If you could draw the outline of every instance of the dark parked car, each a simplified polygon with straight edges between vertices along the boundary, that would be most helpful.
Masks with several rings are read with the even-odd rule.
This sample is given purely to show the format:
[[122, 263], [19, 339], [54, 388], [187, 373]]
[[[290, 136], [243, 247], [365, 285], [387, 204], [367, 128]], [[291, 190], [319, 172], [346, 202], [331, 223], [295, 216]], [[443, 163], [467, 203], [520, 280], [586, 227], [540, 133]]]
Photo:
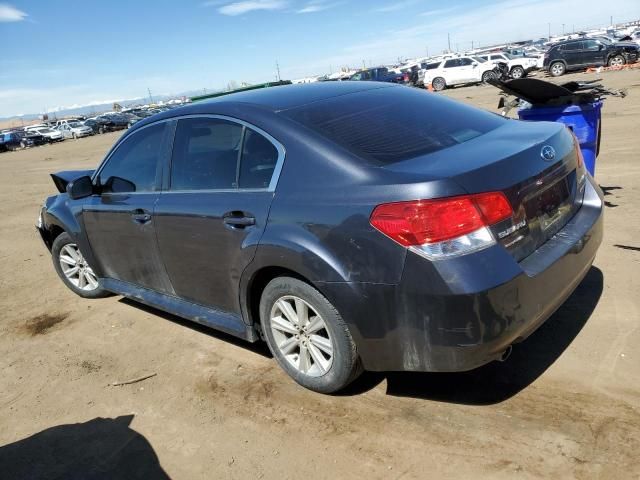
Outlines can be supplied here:
[[378, 67], [376, 68], [372, 68], [361, 70], [350, 77], [349, 80], [354, 81], [371, 81], [397, 83], [409, 83], [410, 79], [409, 73], [399, 74], [394, 72], [390, 72], [386, 67]]
[[126, 118], [113, 115], [102, 115], [98, 117], [84, 121], [84, 124], [92, 129], [94, 133], [104, 133], [128, 128], [129, 121]]
[[48, 143], [48, 139], [41, 134], [34, 131], [25, 131], [20, 134], [33, 146], [40, 146]]
[[614, 43], [602, 38], [582, 38], [560, 42], [549, 48], [544, 57], [543, 68], [549, 71], [552, 76], [559, 76], [569, 71], [601, 66], [618, 66], [638, 61], [639, 46], [633, 43], [618, 42]]
[[0, 152], [7, 151], [12, 151], [32, 146], [35, 144], [32, 139], [26, 137], [22, 132], [14, 131], [8, 131], [10, 132], [0, 133]]
[[512, 347], [537, 329], [567, 298], [588, 272], [602, 238], [602, 192], [586, 171], [574, 136], [560, 123], [513, 121], [426, 91], [368, 82], [328, 82], [256, 90], [199, 102], [140, 121], [118, 140], [95, 171], [62, 172], [52, 175], [60, 194], [47, 198], [37, 225], [57, 272], [67, 286], [83, 298], [94, 298], [116, 293], [251, 341], [265, 340], [280, 366], [300, 384], [319, 392], [333, 392], [347, 385], [362, 370], [463, 371], [506, 357]]

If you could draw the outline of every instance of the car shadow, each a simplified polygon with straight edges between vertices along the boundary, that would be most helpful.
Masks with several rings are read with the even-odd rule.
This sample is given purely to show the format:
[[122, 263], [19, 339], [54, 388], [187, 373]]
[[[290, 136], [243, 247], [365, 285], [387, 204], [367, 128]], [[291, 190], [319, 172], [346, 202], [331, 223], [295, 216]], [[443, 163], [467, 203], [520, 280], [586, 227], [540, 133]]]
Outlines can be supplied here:
[[0, 447], [0, 476], [7, 479], [18, 480], [64, 479], [69, 480], [97, 480], [140, 479], [161, 480], [170, 478], [161, 467], [158, 458], [151, 445], [142, 435], [129, 427], [134, 415], [127, 415], [114, 418], [96, 418], [83, 423], [60, 425], [46, 429], [29, 437], [4, 446]]
[[127, 298], [123, 297], [118, 301], [130, 306], [146, 312], [198, 332], [242, 348], [263, 356], [267, 358], [273, 358], [265, 342], [260, 341], [252, 343], [221, 331], [212, 328], [183, 318], [172, 314]]
[[340, 394], [343, 395], [357, 395], [373, 388], [386, 379], [388, 395], [426, 399], [444, 402], [472, 405], [486, 405], [500, 403], [512, 397], [531, 384], [547, 370], [563, 353], [579, 333], [589, 319], [601, 296], [603, 289], [603, 273], [597, 268], [592, 266], [585, 278], [563, 305], [535, 332], [523, 342], [514, 346], [511, 356], [504, 362], [493, 362], [477, 369], [468, 372], [454, 373], [428, 373], [394, 372], [381, 373], [367, 372]]

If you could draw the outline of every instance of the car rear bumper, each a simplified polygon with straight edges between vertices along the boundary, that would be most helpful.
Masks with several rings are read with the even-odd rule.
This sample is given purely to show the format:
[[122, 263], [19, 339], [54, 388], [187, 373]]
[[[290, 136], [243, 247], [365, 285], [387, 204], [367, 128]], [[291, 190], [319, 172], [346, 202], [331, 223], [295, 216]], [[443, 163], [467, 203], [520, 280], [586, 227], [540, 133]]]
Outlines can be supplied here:
[[603, 229], [603, 201], [601, 192], [591, 178], [586, 184], [584, 204], [567, 225], [532, 254], [518, 263], [499, 245], [480, 252], [444, 261], [430, 262], [412, 253], [408, 254], [401, 282], [397, 285], [365, 284], [325, 284], [318, 286], [337, 307], [349, 325], [365, 369], [377, 371], [460, 371], [470, 370], [499, 358], [508, 347], [525, 339], [558, 309], [578, 286], [589, 270], [602, 239]]

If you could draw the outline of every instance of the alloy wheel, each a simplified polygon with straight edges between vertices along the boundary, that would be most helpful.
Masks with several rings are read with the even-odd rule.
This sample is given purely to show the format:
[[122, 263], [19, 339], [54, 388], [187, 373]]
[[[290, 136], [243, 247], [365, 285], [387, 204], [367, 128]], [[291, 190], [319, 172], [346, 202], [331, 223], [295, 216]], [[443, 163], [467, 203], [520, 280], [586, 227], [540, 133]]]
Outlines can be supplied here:
[[619, 56], [614, 56], [609, 62], [609, 66], [620, 66], [624, 65], [624, 60], [623, 58]]
[[59, 258], [59, 262], [63, 273], [68, 281], [73, 285], [83, 291], [91, 291], [96, 289], [99, 285], [97, 278], [95, 274], [84, 258], [76, 244], [70, 243], [63, 246], [60, 251]]
[[312, 377], [318, 377], [327, 373], [332, 365], [334, 353], [334, 345], [324, 320], [318, 312], [307, 302], [296, 296], [283, 296], [274, 303], [270, 315], [270, 327], [277, 347], [285, 359], [299, 372]]
[[564, 72], [564, 66], [560, 63], [556, 63], [552, 65], [551, 69], [551, 73], [555, 76], [559, 76], [563, 74]]

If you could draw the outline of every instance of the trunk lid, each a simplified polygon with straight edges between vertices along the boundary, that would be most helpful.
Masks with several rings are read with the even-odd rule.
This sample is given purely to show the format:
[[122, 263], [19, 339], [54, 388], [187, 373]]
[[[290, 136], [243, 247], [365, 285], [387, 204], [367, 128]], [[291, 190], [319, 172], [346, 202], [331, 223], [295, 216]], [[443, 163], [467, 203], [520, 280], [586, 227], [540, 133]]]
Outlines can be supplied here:
[[[577, 171], [578, 157], [572, 136], [564, 125], [550, 122], [524, 122], [513, 120], [500, 127], [473, 139], [428, 155], [389, 165], [385, 168], [399, 172], [453, 180], [469, 193], [479, 193], [491, 191], [501, 191], [505, 193], [515, 213], [512, 218], [492, 226], [493, 235], [518, 261], [526, 257], [562, 228], [580, 207], [582, 200], [578, 187], [578, 176], [584, 178], [583, 169]], [[543, 149], [548, 154], [543, 158]]]

